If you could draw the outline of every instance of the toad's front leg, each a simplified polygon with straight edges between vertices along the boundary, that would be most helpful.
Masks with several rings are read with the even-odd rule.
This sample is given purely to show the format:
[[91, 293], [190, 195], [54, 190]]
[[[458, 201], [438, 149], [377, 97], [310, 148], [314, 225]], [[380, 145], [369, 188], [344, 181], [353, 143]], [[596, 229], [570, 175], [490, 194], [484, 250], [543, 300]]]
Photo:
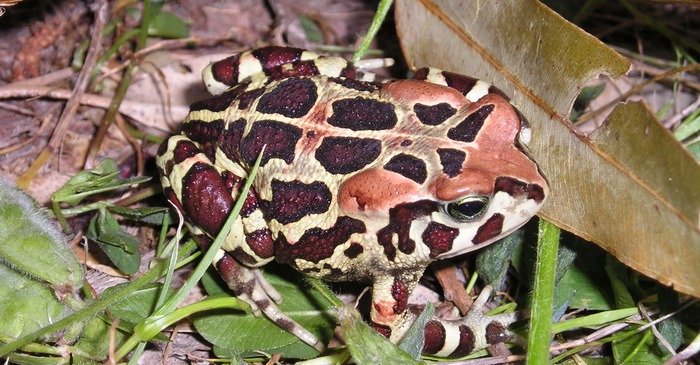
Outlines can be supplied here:
[[[491, 293], [491, 288], [487, 287], [481, 293], [466, 316], [453, 320], [440, 319], [436, 317], [426, 323], [424, 335], [425, 339], [422, 353], [433, 354], [440, 357], [455, 357], [464, 356], [477, 350], [483, 349], [493, 344], [507, 341], [512, 337], [506, 327], [518, 319], [516, 313], [501, 314], [494, 316], [487, 316], [485, 305]], [[372, 291], [371, 326], [395, 343], [399, 342], [405, 335], [417, 317], [407, 309], [409, 297], [417, 282], [417, 278], [384, 277], [375, 280]]]

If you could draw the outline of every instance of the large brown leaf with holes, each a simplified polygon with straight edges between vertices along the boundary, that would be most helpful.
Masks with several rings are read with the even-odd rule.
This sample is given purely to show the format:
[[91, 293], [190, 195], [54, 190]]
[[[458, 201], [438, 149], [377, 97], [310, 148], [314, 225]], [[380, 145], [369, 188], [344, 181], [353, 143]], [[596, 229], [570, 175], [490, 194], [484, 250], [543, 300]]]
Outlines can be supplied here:
[[566, 119], [572, 103], [585, 82], [602, 73], [616, 77], [625, 73], [630, 66], [623, 58], [606, 46], [537, 2], [529, 1], [398, 0], [395, 7], [397, 28], [405, 56], [412, 67], [429, 65], [482, 78], [505, 90], [532, 125], [531, 155], [539, 164], [551, 184], [552, 192], [540, 215], [560, 227], [598, 244], [629, 266], [682, 292], [700, 298], [700, 166], [667, 131], [663, 129], [642, 103], [619, 104], [602, 127], [588, 136], [580, 132]]

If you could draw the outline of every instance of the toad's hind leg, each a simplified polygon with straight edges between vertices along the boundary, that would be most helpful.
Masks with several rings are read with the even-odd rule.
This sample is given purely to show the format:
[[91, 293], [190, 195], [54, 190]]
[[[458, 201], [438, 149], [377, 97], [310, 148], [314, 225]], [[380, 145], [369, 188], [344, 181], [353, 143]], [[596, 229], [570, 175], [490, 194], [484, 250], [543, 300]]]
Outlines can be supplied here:
[[[208, 249], [229, 215], [235, 202], [239, 197], [244, 178], [213, 164], [208, 156], [202, 150], [200, 145], [183, 136], [173, 136], [160, 147], [156, 158], [156, 162], [160, 170], [164, 192], [171, 204], [186, 218], [191, 233], [202, 249]], [[320, 351], [324, 348], [317, 338], [293, 320], [282, 313], [275, 303], [281, 302], [281, 297], [254, 267], [262, 265], [273, 259], [273, 243], [269, 231], [261, 220], [257, 196], [252, 189], [246, 197], [240, 216], [235, 219], [233, 226], [215, 260], [215, 265], [230, 288], [241, 299], [250, 304], [255, 315], [263, 313], [281, 327], [298, 336], [301, 340]]]
[[272, 321], [285, 330], [293, 334], [307, 344], [320, 352], [324, 351], [324, 346], [315, 336], [302, 326], [281, 312], [276, 303], [281, 303], [281, 296], [263, 276], [260, 270], [246, 267], [238, 263], [232, 256], [225, 252], [220, 250], [221, 255], [216, 264], [216, 266], [222, 277], [237, 297], [250, 304], [255, 315], [260, 315], [261, 312]]

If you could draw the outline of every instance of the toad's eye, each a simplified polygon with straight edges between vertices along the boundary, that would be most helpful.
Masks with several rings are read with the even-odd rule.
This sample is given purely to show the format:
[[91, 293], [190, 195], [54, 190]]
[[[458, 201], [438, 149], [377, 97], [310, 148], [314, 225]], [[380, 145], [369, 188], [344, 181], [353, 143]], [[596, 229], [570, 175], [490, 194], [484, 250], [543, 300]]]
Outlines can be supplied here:
[[490, 196], [480, 195], [471, 195], [456, 201], [445, 204], [445, 211], [453, 218], [459, 221], [466, 222], [471, 221], [481, 216], [487, 211], [490, 200]]

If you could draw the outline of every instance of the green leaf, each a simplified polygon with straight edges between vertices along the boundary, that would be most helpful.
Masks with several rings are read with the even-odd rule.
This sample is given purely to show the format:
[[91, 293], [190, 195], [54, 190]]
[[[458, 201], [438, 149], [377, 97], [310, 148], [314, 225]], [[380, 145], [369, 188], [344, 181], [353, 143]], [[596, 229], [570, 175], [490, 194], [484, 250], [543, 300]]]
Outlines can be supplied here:
[[407, 353], [363, 322], [358, 311], [351, 307], [346, 306], [341, 309], [339, 317], [340, 329], [353, 359], [358, 365], [397, 365], [401, 364], [414, 365], [422, 364]]
[[[155, 311], [156, 304], [156, 300], [163, 287], [159, 284], [154, 284], [148, 287], [143, 288], [131, 293], [121, 300], [109, 306], [108, 308], [111, 314], [115, 317], [132, 324], [138, 323]], [[167, 292], [172, 293], [172, 288]], [[108, 288], [107, 291], [112, 290], [112, 288]]]
[[43, 211], [39, 209], [33, 199], [0, 178], [0, 260], [14, 269], [32, 277], [47, 282], [55, 289], [61, 291], [63, 295], [73, 292], [82, 286], [83, 276], [82, 268], [77, 259], [66, 243], [67, 241], [61, 232], [56, 228], [55, 224], [47, 219]]
[[104, 251], [115, 266], [121, 271], [126, 274], [132, 274], [138, 271], [140, 263], [140, 254], [139, 250], [140, 242], [133, 236], [123, 231], [115, 217], [110, 213], [104, 209], [100, 209], [97, 215], [91, 219], [88, 228], [87, 237], [98, 244], [100, 248]]
[[96, 168], [82, 171], [74, 176], [60, 189], [53, 194], [51, 199], [54, 204], [62, 202], [72, 205], [77, 205], [84, 199], [89, 196], [100, 193], [127, 187], [133, 184], [141, 183], [150, 180], [150, 177], [137, 177], [126, 179], [119, 178], [119, 170], [117, 165], [112, 159], [104, 159]]
[[84, 194], [77, 193], [89, 192], [110, 182], [119, 175], [118, 167], [114, 161], [110, 159], [106, 159], [99, 164], [96, 168], [82, 171], [74, 176], [60, 189], [55, 192], [52, 196], [52, 201], [64, 202], [72, 205], [76, 205], [88, 195]]
[[613, 310], [591, 314], [586, 316], [570, 319], [563, 322], [559, 322], [552, 325], [552, 333], [561, 333], [566, 331], [583, 327], [589, 327], [596, 328], [609, 323], [618, 322], [627, 317], [638, 314], [638, 310], [635, 306], [631, 308], [628, 308]]
[[[635, 334], [622, 340], [613, 342], [612, 346], [615, 363], [620, 364], [662, 364], [667, 357], [660, 354], [656, 349], [655, 340], [651, 330], [648, 329], [640, 333]], [[633, 326], [627, 331], [634, 331], [638, 326]]]
[[573, 266], [570, 270], [568, 270], [562, 279], [557, 285], [556, 292], [556, 299], [555, 303], [562, 304], [567, 298], [572, 297], [568, 305], [572, 308], [579, 308], [593, 310], [607, 310], [612, 309], [609, 303], [608, 297], [609, 293], [603, 292], [601, 282], [597, 282], [577, 266]]
[[7, 362], [8, 360], [11, 364], [28, 365], [63, 365], [67, 363], [65, 359], [61, 357], [55, 356], [37, 356], [19, 353], [13, 353], [7, 357]]
[[698, 141], [687, 145], [687, 147], [688, 151], [693, 155], [695, 159], [700, 160], [700, 141]]
[[91, 359], [87, 357], [75, 354], [72, 354], [71, 359], [72, 363], [70, 364], [75, 365], [98, 365], [102, 364], [102, 362], [95, 360]]
[[627, 280], [623, 279], [628, 273], [627, 269], [615, 260], [608, 256], [605, 267], [606, 271], [608, 274], [613, 290], [615, 304], [615, 308], [626, 308], [635, 306], [635, 302], [626, 285]]
[[33, 332], [67, 315], [69, 310], [54, 296], [53, 291], [31, 277], [23, 274], [3, 264], [0, 264], [0, 335], [14, 338], [18, 338]]
[[[666, 340], [669, 345], [675, 350], [679, 348], [683, 342], [683, 330], [681, 321], [679, 316], [674, 316], [667, 319], [658, 324], [657, 328], [659, 332]], [[676, 292], [671, 289], [664, 287], [659, 287], [659, 307], [663, 315], [680, 309], [679, 296]], [[662, 353], [668, 353], [668, 349], [659, 342], [657, 346]]]
[[[680, 347], [683, 342], [683, 330], [681, 322], [675, 318], [671, 318], [659, 323], [657, 328], [662, 337], [669, 343], [674, 350], [676, 350]], [[670, 354], [667, 348], [657, 341], [657, 350], [661, 353], [666, 354]]]
[[[290, 333], [282, 329], [264, 316], [256, 317], [251, 314], [237, 311], [221, 311], [197, 315], [194, 321], [195, 327], [203, 337], [213, 344], [243, 355], [255, 354], [259, 351], [270, 353], [281, 353], [284, 357], [305, 359], [317, 356], [318, 352]], [[266, 272], [265, 276], [269, 281], [277, 289], [284, 299], [279, 307], [284, 313], [304, 327], [323, 341], [328, 341], [335, 325], [334, 310], [319, 293], [307, 287], [299, 274], [290, 270], [282, 276]]]
[[483, 281], [488, 284], [496, 288], [500, 288], [511, 261], [516, 249], [523, 239], [523, 230], [521, 229], [509, 235], [494, 243], [483, 248], [476, 253], [476, 270]]
[[184, 38], [189, 36], [189, 26], [184, 20], [172, 13], [164, 11], [161, 11], [152, 19], [149, 25], [148, 32], [150, 36], [165, 38]]
[[674, 137], [675, 137], [679, 140], [684, 140], [700, 131], [700, 108], [686, 118], [685, 119], [682, 124], [678, 127], [674, 133]]
[[409, 330], [399, 344], [400, 348], [415, 359], [420, 359], [425, 340], [425, 326], [433, 317], [435, 309], [431, 302], [427, 305], [411, 326]]
[[131, 220], [137, 220], [145, 223], [158, 225], [162, 224], [163, 215], [170, 214], [171, 210], [169, 208], [161, 207], [146, 207], [136, 208], [136, 209], [112, 205], [107, 207], [109, 211]]
[[[156, 307], [157, 298], [162, 288], [162, 283], [155, 283], [149, 286], [130, 293], [123, 298], [112, 304], [108, 308], [110, 315], [120, 320], [117, 328], [127, 332], [132, 333], [137, 325], [152, 314]], [[112, 291], [119, 290], [124, 284], [107, 288], [103, 294], [111, 294]], [[159, 333], [152, 338], [161, 341], [168, 341], [168, 339], [163, 333]], [[173, 293], [170, 288], [167, 293]]]
[[608, 284], [609, 279], [605, 269], [605, 265], [594, 265], [590, 263], [604, 263], [608, 254], [596, 246], [577, 238], [570, 234], [564, 234], [562, 242], [562, 246], [575, 253], [575, 260], [559, 282], [557, 282], [556, 301], [557, 305], [563, 304], [570, 296], [570, 308], [593, 310], [608, 310], [613, 308], [613, 296]]
[[[85, 326], [85, 328], [80, 338], [74, 347], [95, 358], [106, 358], [109, 351], [111, 327], [109, 323], [104, 321], [99, 315], [90, 319]], [[117, 329], [114, 340], [116, 347], [123, 343], [126, 338], [126, 334], [124, 331]]]
[[231, 365], [237, 364], [235, 365], [249, 365], [250, 363], [243, 360], [243, 358], [233, 351], [218, 346], [214, 346], [212, 350], [214, 354], [217, 358], [224, 359], [228, 359]]

